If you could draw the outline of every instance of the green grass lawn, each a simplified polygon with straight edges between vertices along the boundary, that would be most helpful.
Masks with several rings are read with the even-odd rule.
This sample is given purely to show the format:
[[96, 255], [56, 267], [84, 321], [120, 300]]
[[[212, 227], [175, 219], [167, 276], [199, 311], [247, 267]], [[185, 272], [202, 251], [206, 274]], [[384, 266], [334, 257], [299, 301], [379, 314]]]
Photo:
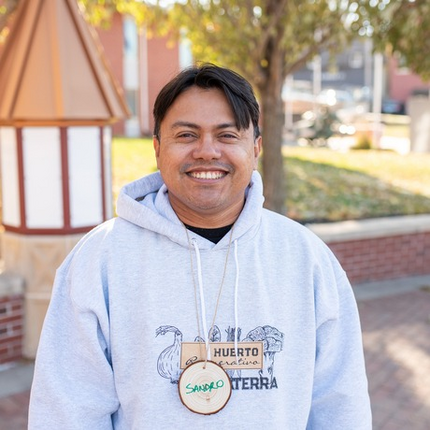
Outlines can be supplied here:
[[152, 139], [130, 138], [120, 138], [114, 137], [112, 145], [112, 165], [113, 187], [113, 195], [115, 203], [121, 187], [127, 183], [153, 172], [157, 170], [153, 147], [152, 143]]
[[403, 156], [391, 151], [364, 150], [360, 151], [339, 152], [321, 148], [284, 148], [285, 160], [288, 216], [303, 222], [320, 221], [333, 221], [368, 218], [384, 216], [430, 213], [430, 154], [411, 154]]
[[[396, 215], [430, 213], [430, 154], [411, 154], [403, 156], [391, 151], [380, 151], [372, 150], [340, 152], [322, 148], [290, 147], [284, 149], [287, 198], [287, 215], [301, 222], [324, 221], [334, 221]], [[112, 152], [113, 176], [113, 190], [115, 202], [121, 188], [124, 184], [156, 170], [156, 166], [151, 139], [136, 139], [114, 138]]]

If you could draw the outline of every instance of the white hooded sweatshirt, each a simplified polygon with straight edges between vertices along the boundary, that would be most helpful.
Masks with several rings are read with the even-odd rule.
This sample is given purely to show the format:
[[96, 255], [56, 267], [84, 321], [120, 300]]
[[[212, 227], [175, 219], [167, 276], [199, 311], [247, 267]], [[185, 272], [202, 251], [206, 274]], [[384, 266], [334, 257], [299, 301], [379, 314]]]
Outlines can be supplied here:
[[[29, 422], [29, 430], [75, 430], [119, 429], [124, 430], [210, 428], [224, 429], [349, 430], [371, 430], [371, 416], [357, 307], [347, 277], [328, 247], [307, 229], [291, 220], [263, 208], [262, 182], [259, 174], [254, 172], [246, 197], [246, 203], [232, 231], [216, 244], [192, 232], [187, 233], [169, 203], [168, 192], [158, 172], [123, 187], [118, 202], [118, 218], [105, 222], [85, 236], [58, 269], [50, 305], [40, 341], [31, 396]], [[210, 342], [237, 341], [232, 350], [237, 351], [242, 341], [261, 341], [264, 348], [264, 369], [228, 370], [233, 392], [229, 401], [218, 413], [207, 415], [193, 413], [183, 405], [178, 393], [178, 380], [182, 372], [180, 361], [182, 343], [206, 339], [211, 326], [225, 267], [225, 277]]]

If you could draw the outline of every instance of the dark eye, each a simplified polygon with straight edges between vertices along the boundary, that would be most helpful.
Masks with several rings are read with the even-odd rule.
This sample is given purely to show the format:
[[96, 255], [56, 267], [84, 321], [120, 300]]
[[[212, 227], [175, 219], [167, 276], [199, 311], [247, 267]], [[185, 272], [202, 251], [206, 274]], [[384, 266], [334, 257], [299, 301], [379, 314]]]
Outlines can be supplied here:
[[233, 140], [237, 139], [237, 136], [235, 134], [226, 132], [224, 134], [223, 132], [220, 136], [221, 139], [230, 141]]
[[196, 140], [196, 136], [194, 133], [190, 132], [182, 132], [178, 134], [177, 133], [176, 139], [180, 142], [189, 142], [194, 140], [195, 138]]

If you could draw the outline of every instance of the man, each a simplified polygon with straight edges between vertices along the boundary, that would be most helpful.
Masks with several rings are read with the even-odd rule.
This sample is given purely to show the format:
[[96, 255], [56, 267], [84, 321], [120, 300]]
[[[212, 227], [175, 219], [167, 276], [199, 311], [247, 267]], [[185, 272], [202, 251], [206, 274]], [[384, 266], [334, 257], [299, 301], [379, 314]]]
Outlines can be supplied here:
[[154, 146], [159, 172], [124, 186], [118, 201], [118, 217], [94, 229], [75, 248], [57, 272], [53, 295], [40, 342], [30, 403], [29, 429], [163, 429], [202, 428], [354, 430], [372, 428], [357, 308], [346, 276], [329, 249], [307, 229], [280, 215], [263, 209], [262, 181], [256, 169], [261, 146], [258, 105], [248, 82], [232, 71], [209, 64], [184, 70], [162, 89], [154, 106]]

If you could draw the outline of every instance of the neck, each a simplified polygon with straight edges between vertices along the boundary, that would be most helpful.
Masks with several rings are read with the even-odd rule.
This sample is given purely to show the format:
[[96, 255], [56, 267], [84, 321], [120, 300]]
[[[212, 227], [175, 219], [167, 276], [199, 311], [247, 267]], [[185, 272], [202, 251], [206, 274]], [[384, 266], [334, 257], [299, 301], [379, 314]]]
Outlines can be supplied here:
[[171, 199], [171, 205], [181, 222], [187, 225], [200, 228], [210, 229], [223, 227], [234, 224], [242, 211], [244, 202], [240, 202], [240, 204], [233, 205], [226, 210], [220, 212], [202, 211], [197, 212], [190, 209], [190, 208], [175, 204]]
[[185, 216], [184, 218], [178, 214], [178, 218], [186, 225], [199, 228], [206, 229], [214, 229], [223, 227], [234, 224], [238, 216], [231, 218], [219, 217], [221, 218], [205, 217], [199, 218], [193, 217], [189, 218]]

